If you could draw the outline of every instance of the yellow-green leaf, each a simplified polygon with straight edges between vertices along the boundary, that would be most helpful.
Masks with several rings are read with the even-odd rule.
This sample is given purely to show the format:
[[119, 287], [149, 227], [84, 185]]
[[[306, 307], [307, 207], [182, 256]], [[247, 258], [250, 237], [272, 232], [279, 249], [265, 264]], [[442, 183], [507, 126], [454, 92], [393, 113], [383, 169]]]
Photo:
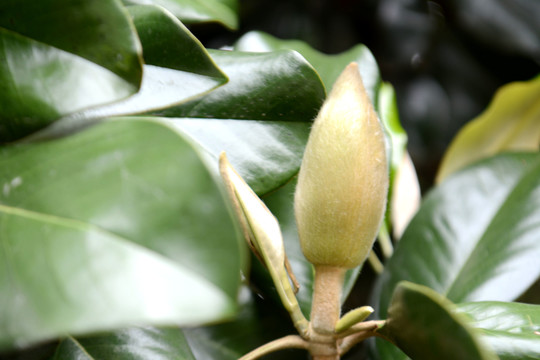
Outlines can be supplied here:
[[534, 151], [539, 149], [540, 143], [540, 76], [529, 81], [511, 83], [500, 88], [489, 106], [481, 115], [464, 127], [456, 137], [445, 155], [437, 176], [437, 182], [440, 182], [450, 174], [474, 162], [505, 151]]

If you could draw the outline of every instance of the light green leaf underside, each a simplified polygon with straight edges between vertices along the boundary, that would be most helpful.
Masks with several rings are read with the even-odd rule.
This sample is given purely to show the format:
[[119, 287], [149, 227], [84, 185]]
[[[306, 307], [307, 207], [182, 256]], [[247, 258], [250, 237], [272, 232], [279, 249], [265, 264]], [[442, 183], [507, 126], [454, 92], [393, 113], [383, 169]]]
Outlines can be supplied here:
[[519, 303], [489, 302], [474, 302], [468, 303], [458, 304], [457, 312], [465, 314], [469, 319], [469, 324], [479, 330], [483, 340], [491, 346], [497, 354], [501, 360], [532, 360], [537, 359], [540, 355], [540, 305], [525, 304]]

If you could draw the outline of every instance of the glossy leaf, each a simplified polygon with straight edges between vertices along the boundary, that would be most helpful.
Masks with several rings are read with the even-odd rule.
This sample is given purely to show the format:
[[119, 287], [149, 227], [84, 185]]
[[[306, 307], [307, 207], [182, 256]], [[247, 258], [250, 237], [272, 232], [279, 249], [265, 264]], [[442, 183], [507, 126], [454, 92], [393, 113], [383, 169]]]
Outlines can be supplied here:
[[280, 50], [294, 50], [299, 52], [318, 72], [327, 90], [331, 89], [334, 82], [348, 64], [352, 62], [358, 62], [365, 88], [374, 104], [378, 103], [377, 91], [381, 81], [377, 65], [375, 59], [367, 47], [363, 45], [358, 45], [343, 53], [336, 55], [328, 55], [320, 52], [314, 49], [306, 43], [298, 40], [282, 40], [265, 33], [253, 31], [246, 34], [240, 38], [234, 46], [235, 50], [255, 52], [270, 52]]
[[540, 149], [540, 93], [540, 75], [534, 79], [524, 82], [517, 82], [505, 85], [498, 90], [488, 108], [479, 116], [464, 127], [458, 134], [447, 151], [437, 175], [437, 182], [441, 181], [452, 173], [478, 160], [506, 151], [536, 151]]
[[222, 71], [229, 77], [230, 81], [224, 86], [206, 95], [175, 107], [153, 113], [161, 116], [253, 120], [306, 121], [311, 121], [315, 116], [325, 97], [324, 88], [312, 67], [298, 54], [291, 51], [282, 51], [264, 54], [210, 50], [211, 56]]
[[214, 22], [218, 22], [231, 29], [236, 29], [238, 25], [238, 21], [236, 12], [233, 8], [233, 3], [222, 0], [123, 0], [123, 2], [129, 5], [145, 5], [152, 4], [161, 6], [169, 11], [181, 20], [186, 23]]
[[186, 132], [204, 147], [216, 161], [220, 153], [225, 150], [232, 164], [257, 194], [264, 194], [287, 182], [298, 170], [311, 123], [324, 99], [324, 89], [317, 75], [305, 60], [296, 53], [283, 51], [269, 54], [252, 54], [236, 52], [212, 51], [211, 53], [218, 66], [226, 73], [230, 80], [227, 84], [203, 96], [178, 106], [156, 112], [157, 115], [171, 117], [170, 124]]
[[132, 18], [142, 45], [145, 64], [194, 73], [220, 79], [226, 79], [225, 75], [221, 72], [199, 40], [176, 18], [168, 11], [158, 6], [147, 5], [131, 6], [127, 8]]
[[497, 359], [493, 352], [487, 348], [479, 341], [478, 336], [467, 324], [463, 316], [452, 312], [453, 304], [441, 295], [426, 287], [407, 282], [401, 282], [396, 288], [389, 308], [387, 324], [381, 331], [411, 358], [417, 360], [430, 360], [434, 359], [447, 360], [461, 359], [466, 360], [493, 360]]
[[2, 214], [2, 263], [9, 266], [2, 267], [1, 309], [11, 309], [1, 314], [2, 347], [17, 345], [70, 332], [78, 333], [136, 323], [161, 323], [196, 324], [232, 315], [238, 287], [242, 252], [220, 189], [194, 149], [183, 137], [164, 125], [148, 120], [126, 119], [101, 124], [69, 137], [44, 143], [7, 147], [0, 151], [0, 174]]
[[[402, 280], [407, 280], [430, 287], [455, 302], [492, 300], [511, 301], [528, 288], [540, 276], [540, 265], [537, 260], [540, 255], [540, 243], [536, 241], [540, 223], [540, 156], [536, 154], [509, 154], [492, 158], [456, 173], [427, 196], [418, 213], [405, 232], [395, 252], [378, 281], [373, 302], [378, 318], [385, 318], [387, 305], [394, 288]], [[376, 342], [380, 351], [388, 345], [381, 342]]]
[[136, 33], [125, 10], [116, 0], [106, 0], [99, 3], [70, 0], [50, 0], [38, 1], [22, 0], [18, 1], [3, 1], [0, 5], [0, 68], [0, 96], [3, 102], [0, 117], [0, 140], [7, 141], [16, 139], [42, 128], [62, 116], [84, 108], [120, 100], [136, 92], [141, 82], [142, 70], [140, 55], [141, 50]]
[[97, 118], [137, 114], [164, 108], [188, 101], [194, 97], [209, 91], [227, 82], [227, 78], [219, 69], [203, 46], [179, 20], [161, 7], [148, 5], [128, 7], [141, 41], [145, 60], [144, 71], [141, 87], [138, 93], [122, 101], [109, 105], [90, 109], [78, 112], [56, 124], [54, 128], [46, 130], [48, 135], [72, 127], [79, 127], [80, 123], [93, 122]]
[[89, 337], [68, 337], [61, 341], [52, 360], [83, 360], [106, 359], [114, 358], [116, 360], [195, 360], [184, 335], [181, 329], [174, 327], [164, 328], [136, 327]]
[[469, 303], [458, 304], [457, 312], [465, 314], [469, 319], [468, 323], [475, 328], [480, 329], [483, 340], [492, 347], [501, 360], [533, 360], [538, 358], [540, 354], [540, 305], [536, 305], [517, 303], [491, 302], [475, 302]]

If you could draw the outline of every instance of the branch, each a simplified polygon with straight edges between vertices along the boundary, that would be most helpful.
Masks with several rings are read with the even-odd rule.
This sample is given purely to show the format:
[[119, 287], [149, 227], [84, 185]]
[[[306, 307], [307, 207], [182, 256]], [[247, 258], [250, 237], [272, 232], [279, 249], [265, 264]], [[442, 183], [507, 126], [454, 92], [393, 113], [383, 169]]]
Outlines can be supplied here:
[[261, 346], [240, 358], [239, 360], [254, 360], [273, 352], [285, 349], [290, 349], [294, 348], [299, 349], [303, 349], [307, 350], [309, 344], [304, 339], [297, 335], [289, 335], [273, 341]]

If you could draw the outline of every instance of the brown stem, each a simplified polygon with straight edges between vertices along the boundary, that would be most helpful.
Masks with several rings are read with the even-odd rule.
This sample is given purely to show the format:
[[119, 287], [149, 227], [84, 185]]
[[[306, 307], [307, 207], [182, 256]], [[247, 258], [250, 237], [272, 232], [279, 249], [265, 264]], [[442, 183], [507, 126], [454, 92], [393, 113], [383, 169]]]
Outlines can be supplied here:
[[336, 267], [326, 266], [315, 266], [315, 274], [313, 298], [311, 314], [311, 322], [312, 328], [317, 334], [326, 335], [333, 335], [337, 321], [339, 320], [341, 308], [341, 298], [345, 269]]
[[315, 266], [315, 275], [309, 339], [309, 350], [313, 360], [340, 360], [337, 342], [335, 338], [335, 326], [340, 317], [341, 305], [341, 298], [345, 269], [328, 266]]

